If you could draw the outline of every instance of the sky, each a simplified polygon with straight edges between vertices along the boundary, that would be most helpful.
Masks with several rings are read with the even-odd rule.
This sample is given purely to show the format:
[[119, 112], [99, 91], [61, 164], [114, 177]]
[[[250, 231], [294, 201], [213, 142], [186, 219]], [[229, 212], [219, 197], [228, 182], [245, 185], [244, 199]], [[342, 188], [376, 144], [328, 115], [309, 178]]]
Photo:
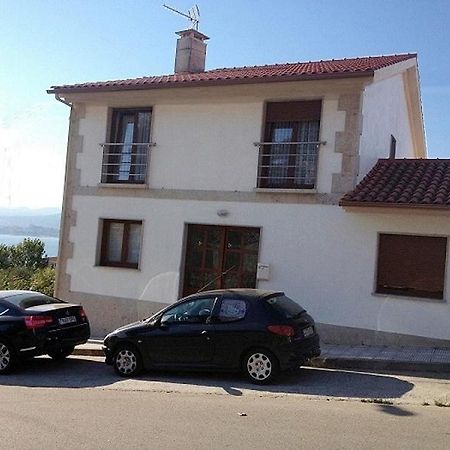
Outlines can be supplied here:
[[418, 53], [422, 98], [429, 157], [450, 158], [450, 0], [264, 0], [38, 0], [0, 0], [0, 207], [55, 207], [61, 206], [67, 141], [69, 108], [45, 92], [52, 85], [127, 78], [173, 73], [176, 32], [188, 27], [188, 21], [164, 8], [162, 2], [186, 12], [196, 2], [200, 10], [200, 31], [209, 36], [206, 68], [268, 64], [348, 57], [413, 52]]

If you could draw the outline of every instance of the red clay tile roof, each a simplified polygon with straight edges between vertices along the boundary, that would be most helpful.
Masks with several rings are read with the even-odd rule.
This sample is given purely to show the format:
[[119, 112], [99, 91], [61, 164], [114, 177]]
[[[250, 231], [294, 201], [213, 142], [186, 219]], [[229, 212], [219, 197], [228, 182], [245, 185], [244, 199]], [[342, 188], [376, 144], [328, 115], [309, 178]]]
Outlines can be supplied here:
[[450, 159], [380, 159], [372, 169], [356, 187], [353, 191], [346, 194], [340, 201], [340, 206], [368, 206], [401, 207], [444, 208], [450, 208]]
[[272, 81], [290, 81], [310, 79], [355, 77], [356, 76], [373, 76], [374, 71], [409, 59], [416, 58], [417, 54], [403, 54], [400, 55], [377, 56], [309, 62], [305, 62], [248, 67], [216, 69], [198, 73], [180, 73], [168, 75], [144, 77], [140, 78], [99, 82], [92, 82], [70, 85], [52, 86], [47, 93], [59, 93], [130, 90], [178, 87], [202, 85], [212, 85], [258, 83]]

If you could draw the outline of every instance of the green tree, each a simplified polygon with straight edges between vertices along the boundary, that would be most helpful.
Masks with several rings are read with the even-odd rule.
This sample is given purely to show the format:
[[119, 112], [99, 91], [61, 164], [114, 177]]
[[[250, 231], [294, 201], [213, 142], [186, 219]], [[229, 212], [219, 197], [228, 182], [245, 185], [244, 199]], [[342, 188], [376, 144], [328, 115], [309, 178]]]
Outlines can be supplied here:
[[0, 289], [5, 290], [34, 290], [42, 292], [48, 295], [53, 295], [55, 279], [55, 269], [51, 267], [46, 267], [47, 264], [44, 243], [38, 239], [24, 239], [20, 244], [8, 246], [0, 243]]
[[4, 244], [0, 244], [0, 269], [5, 269], [11, 266], [11, 247]]
[[44, 267], [46, 263], [45, 260], [46, 256], [45, 249], [45, 245], [40, 239], [31, 239], [25, 238], [22, 242], [14, 246], [10, 246], [10, 264], [14, 267], [24, 267], [36, 270], [36, 269]]
[[54, 291], [55, 277], [55, 269], [52, 267], [46, 267], [36, 270], [32, 275], [29, 289], [34, 291], [38, 291], [50, 296], [53, 296]]

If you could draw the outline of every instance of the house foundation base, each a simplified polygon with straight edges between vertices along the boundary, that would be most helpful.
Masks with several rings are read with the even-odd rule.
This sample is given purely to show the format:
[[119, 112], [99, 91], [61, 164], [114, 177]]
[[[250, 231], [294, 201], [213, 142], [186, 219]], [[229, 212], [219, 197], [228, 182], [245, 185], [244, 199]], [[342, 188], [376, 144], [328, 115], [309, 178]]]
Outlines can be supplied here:
[[321, 323], [316, 323], [321, 338], [321, 342], [325, 344], [346, 345], [388, 346], [405, 347], [428, 347], [450, 348], [450, 340], [438, 339], [397, 333], [334, 325]]

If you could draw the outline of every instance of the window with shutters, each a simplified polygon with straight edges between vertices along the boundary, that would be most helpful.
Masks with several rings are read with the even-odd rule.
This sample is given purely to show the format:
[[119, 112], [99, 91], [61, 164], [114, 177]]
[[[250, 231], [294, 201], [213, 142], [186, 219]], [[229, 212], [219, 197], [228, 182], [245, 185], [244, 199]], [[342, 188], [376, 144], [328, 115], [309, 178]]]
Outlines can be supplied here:
[[258, 175], [258, 187], [263, 188], [312, 189], [316, 187], [316, 183], [318, 156], [320, 125], [321, 109], [322, 105], [320, 100], [313, 101], [275, 102], [266, 104], [266, 116], [264, 142], [260, 143], [260, 149]]
[[445, 271], [446, 263], [447, 237], [439, 237], [387, 234], [380, 234], [379, 238], [376, 293], [390, 294], [413, 297], [444, 299]]

